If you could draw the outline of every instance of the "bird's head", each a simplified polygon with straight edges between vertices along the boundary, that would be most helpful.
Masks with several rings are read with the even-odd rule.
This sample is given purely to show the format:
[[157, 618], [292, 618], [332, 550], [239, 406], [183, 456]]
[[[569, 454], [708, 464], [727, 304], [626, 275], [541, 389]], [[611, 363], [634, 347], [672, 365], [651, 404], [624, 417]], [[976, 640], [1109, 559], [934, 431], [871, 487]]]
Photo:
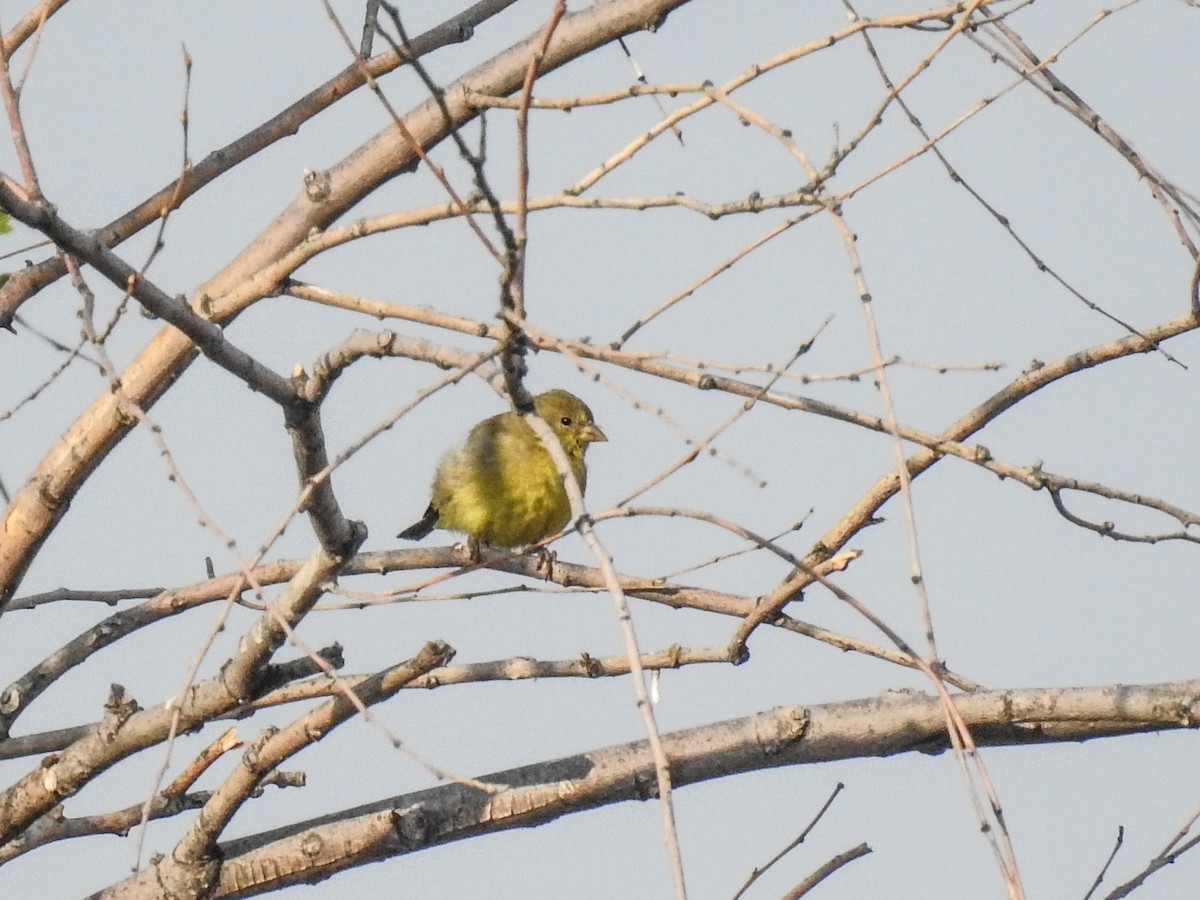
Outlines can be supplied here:
[[607, 437], [595, 423], [590, 409], [583, 401], [565, 390], [555, 389], [539, 395], [535, 399], [535, 405], [538, 415], [550, 426], [568, 453], [582, 455], [589, 443], [607, 441]]

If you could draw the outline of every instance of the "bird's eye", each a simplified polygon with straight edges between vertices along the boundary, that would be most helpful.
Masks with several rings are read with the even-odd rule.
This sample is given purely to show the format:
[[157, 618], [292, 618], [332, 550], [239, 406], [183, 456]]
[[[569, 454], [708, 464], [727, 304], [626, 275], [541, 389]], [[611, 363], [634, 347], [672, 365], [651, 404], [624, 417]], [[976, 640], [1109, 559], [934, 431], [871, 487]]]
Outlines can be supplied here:
[[572, 421], [571, 417], [567, 416], [563, 416], [560, 421], [564, 427], [569, 427], [572, 425]]

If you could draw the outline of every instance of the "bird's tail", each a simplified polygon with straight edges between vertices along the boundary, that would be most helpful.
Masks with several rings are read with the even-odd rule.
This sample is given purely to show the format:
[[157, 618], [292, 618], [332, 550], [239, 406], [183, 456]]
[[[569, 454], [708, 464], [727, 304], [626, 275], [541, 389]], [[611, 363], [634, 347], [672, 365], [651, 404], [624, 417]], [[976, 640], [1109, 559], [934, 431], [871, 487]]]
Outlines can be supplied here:
[[431, 503], [420, 520], [402, 531], [397, 536], [398, 538], [417, 541], [424, 538], [433, 530], [439, 517], [439, 511]]

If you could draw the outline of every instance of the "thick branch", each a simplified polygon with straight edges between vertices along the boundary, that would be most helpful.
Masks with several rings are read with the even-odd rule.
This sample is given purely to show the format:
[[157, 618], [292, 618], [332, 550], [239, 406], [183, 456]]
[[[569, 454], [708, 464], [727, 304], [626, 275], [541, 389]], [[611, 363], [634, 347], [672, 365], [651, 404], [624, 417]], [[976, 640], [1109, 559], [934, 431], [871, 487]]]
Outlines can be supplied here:
[[[308, 612], [324, 592], [325, 583], [336, 579], [345, 562], [344, 558], [332, 557], [323, 549], [317, 551], [300, 569], [277, 599], [269, 603], [267, 610], [248, 631], [240, 643], [238, 650], [222, 669], [220, 678], [231, 694], [241, 701], [250, 699], [268, 673], [267, 664], [288, 637], [292, 629]], [[366, 536], [364, 531], [357, 536], [360, 542]]]
[[[225, 898], [249, 896], [293, 884], [308, 883], [352, 867], [483, 834], [543, 824], [577, 811], [653, 796], [653, 762], [643, 740], [482, 777], [479, 781], [504, 787], [495, 794], [458, 782], [396, 797], [223, 844], [224, 859], [215, 896]], [[948, 748], [945, 714], [938, 697], [916, 692], [889, 692], [881, 697], [809, 707], [792, 706], [664, 735], [676, 787], [774, 767], [913, 752], [936, 753]], [[992, 691], [956, 696], [954, 701], [979, 745], [1013, 745], [1078, 741], [1099, 737], [1194, 727], [1200, 722], [1200, 680], [1140, 686]]]

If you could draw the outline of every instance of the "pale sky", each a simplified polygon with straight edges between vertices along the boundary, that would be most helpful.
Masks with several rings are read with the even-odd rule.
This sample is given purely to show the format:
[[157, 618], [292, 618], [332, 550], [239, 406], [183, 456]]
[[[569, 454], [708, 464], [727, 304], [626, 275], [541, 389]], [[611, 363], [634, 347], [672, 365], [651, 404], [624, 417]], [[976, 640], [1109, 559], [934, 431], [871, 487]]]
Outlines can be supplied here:
[[[170, 181], [181, 166], [182, 45], [193, 57], [189, 157], [197, 162], [331, 77], [350, 60], [320, 3], [268, 2], [231, 6], [75, 1], [48, 22], [23, 93], [25, 124], [45, 194], [71, 225], [97, 228]], [[913, 484], [920, 554], [940, 651], [948, 666], [990, 689], [1147, 683], [1195, 678], [1195, 545], [1115, 543], [1066, 522], [1045, 495], [948, 459]], [[936, 433], [1027, 369], [1126, 334], [1036, 267], [992, 216], [926, 153], [846, 202], [886, 356], [910, 361], [887, 372], [902, 423]], [[932, 134], [996, 97], [941, 144], [954, 168], [1069, 285], [1115, 317], [1142, 328], [1186, 312], [1192, 263], [1146, 185], [1112, 147], [993, 60], [961, 37], [903, 94]], [[674, 798], [690, 897], [724, 898], [801, 831], [839, 781], [846, 788], [813, 834], [746, 895], [777, 898], [828, 859], [865, 840], [875, 852], [838, 872], [813, 895], [823, 899], [1005, 896], [953, 755], [907, 756], [772, 770], [679, 789]], [[1030, 898], [1083, 897], [1125, 826], [1107, 890], [1141, 870], [1200, 806], [1194, 734], [1178, 732], [1074, 744], [985, 750]], [[778, 390], [877, 415], [884, 411], [870, 378], [826, 380], [871, 365], [867, 329], [843, 244], [829, 217], [819, 215], [775, 238], [638, 332], [625, 348], [730, 366], [783, 365], [804, 340], [819, 336]], [[1082, 373], [1041, 391], [975, 436], [998, 459], [1147, 494], [1197, 512], [1195, 385], [1200, 339], [1191, 333], [1166, 346], [1182, 366], [1148, 353]], [[542, 212], [530, 218], [528, 319], [551, 334], [603, 344], [800, 210], [792, 208], [712, 220], [684, 209]], [[624, 804], [371, 865], [280, 897], [669, 897], [671, 883], [656, 804]], [[759, 405], [717, 440], [717, 449], [650, 490], [635, 505], [702, 510], [768, 536], [805, 522], [779, 543], [800, 556], [895, 464], [891, 438], [813, 415]], [[184, 499], [146, 433], [134, 431], [90, 478], [28, 572], [18, 597], [60, 587], [108, 589], [187, 585], [237, 565]], [[645, 737], [627, 678], [482, 684], [403, 694], [375, 710], [381, 722], [439, 768], [470, 777]], [[1053, 70], [1171, 183], [1199, 191], [1194, 120], [1200, 104], [1200, 15], [1184, 1], [1144, 0], [1114, 13], [1065, 50]], [[609, 597], [540, 590], [310, 614], [300, 634], [313, 647], [342, 642], [350, 674], [393, 664], [436, 637], [452, 644], [459, 662], [620, 654], [620, 634]], [[271, 534], [297, 498], [291, 450], [277, 408], [201, 358], [150, 412], [202, 508], [250, 556]], [[330, 167], [389, 124], [387, 112], [363, 90], [212, 184], [172, 216], [149, 277], [171, 294], [189, 294], [259, 234], [301, 190], [304, 171]], [[920, 674], [765, 628], [753, 637], [747, 665], [695, 666], [662, 676], [656, 714], [664, 733], [790, 704], [820, 704], [930, 686]], [[602, 512], [677, 461], [690, 448], [666, 416], [695, 438], [717, 428], [743, 401], [598, 364], [599, 382], [546, 351], [529, 357], [531, 389], [564, 387], [584, 397], [611, 440], [589, 451], [588, 509]], [[295, 274], [321, 287], [492, 322], [499, 269], [460, 220], [377, 235], [321, 256]], [[696, 0], [628, 43], [650, 83], [726, 83], [738, 73], [847, 24], [842, 3]], [[683, 146], [666, 135], [586, 194], [597, 198], [684, 194], [710, 204], [793, 191], [808, 179], [781, 142], [718, 106], [682, 122]], [[396, 532], [421, 516], [439, 457], [503, 402], [477, 377], [417, 408], [334, 474], [345, 513], [371, 530], [364, 551], [397, 549]], [[886, 93], [860, 39], [851, 39], [760, 78], [734, 97], [791, 136], [818, 168], [864, 126]], [[234, 819], [229, 838], [436, 784], [433, 776], [369, 726], [353, 721], [284, 767], [308, 773], [305, 789], [269, 790]], [[164, 624], [71, 672], [19, 721], [20, 735], [95, 720], [113, 681], [149, 707], [177, 693], [218, 613], [215, 603]], [[674, 575], [745, 546], [720, 528], [674, 517], [603, 520], [595, 529], [619, 571], [754, 596], [770, 591], [789, 566], [761, 551]], [[226, 329], [230, 339], [281, 374], [312, 363], [357, 328], [386, 329], [476, 351], [486, 345], [465, 336], [281, 298], [261, 301]], [[558, 193], [652, 126], [661, 115], [651, 98], [593, 109], [534, 113], [531, 129], [531, 196]], [[924, 647], [903, 508], [897, 498], [850, 545], [864, 555], [835, 579], [917, 647]], [[97, 837], [41, 849], [0, 868], [0, 896], [81, 896], [127, 875], [135, 840]], [[323, 411], [331, 453], [344, 449], [444, 374], [430, 365], [392, 359], [358, 363], [339, 380]], [[10, 495], [105, 382], [78, 361], [35, 402], [0, 420], [0, 478]], [[6, 615], [0, 627], [0, 687], [111, 611], [92, 604], [61, 604]], [[524, 0], [427, 62], [443, 84], [539, 27], [551, 5]], [[631, 600], [642, 649], [725, 644], [737, 622]], [[0, 335], [0, 416], [46, 379], [62, 356], [23, 328]], [[894, 107], [830, 184], [845, 192], [920, 147], [924, 140]], [[1015, 12], [1008, 24], [1042, 57], [1058, 51], [1107, 7], [1040, 2]], [[565, 98], [627, 87], [632, 70], [614, 45], [544, 77], [535, 95]], [[163, 756], [155, 749], [116, 767], [67, 804], [69, 816], [140, 802]], [[64, 278], [21, 307], [25, 322], [70, 345], [79, 336], [78, 295]], [[346, 220], [445, 201], [425, 166], [372, 193]], [[812, 586], [790, 615], [881, 644], [887, 640], [826, 591]], [[873, 35], [892, 80], [904, 77], [941, 39], [938, 31], [885, 31]], [[489, 171], [502, 198], [514, 190], [512, 113], [489, 115]], [[1175, 529], [1164, 517], [1083, 498], [1075, 512], [1141, 534]], [[1140, 900], [1185, 896], [1200, 862], [1187, 856], [1138, 891]], [[129, 313], [107, 349], [124, 366], [162, 324]], [[255, 614], [236, 609], [199, 670], [211, 677]], [[426, 98], [411, 72], [394, 72], [380, 84], [400, 112]], [[317, 544], [301, 519], [270, 549], [270, 558], [306, 557]], [[171, 850], [189, 817], [152, 824], [142, 856]], [[402, 4], [407, 28], [417, 34], [458, 6]], [[346, 592], [394, 591], [416, 574], [343, 580]], [[444, 586], [450, 592], [513, 586], [517, 578], [490, 572]], [[464, 195], [472, 188], [449, 143], [432, 154]], [[213, 727], [176, 744], [170, 774], [217, 735]], [[286, 706], [240, 724], [246, 738], [299, 714]], [[100, 315], [110, 316], [120, 293], [90, 271]], [[153, 241], [149, 229], [118, 250], [138, 266]], [[578, 536], [555, 545], [562, 560], [593, 562]], [[361, 3], [333, 3], [357, 39]], [[882, 0], [857, 12], [880, 17], [913, 8]], [[35, 239], [20, 225], [2, 240], [14, 251]], [[6, 786], [35, 761], [0, 762]], [[8, 140], [0, 142], [4, 173], [21, 175]], [[4, 3], [0, 23], [10, 28], [28, 5]], [[17, 253], [4, 268], [45, 258], [45, 248]], [[197, 786], [211, 789], [235, 754]]]

